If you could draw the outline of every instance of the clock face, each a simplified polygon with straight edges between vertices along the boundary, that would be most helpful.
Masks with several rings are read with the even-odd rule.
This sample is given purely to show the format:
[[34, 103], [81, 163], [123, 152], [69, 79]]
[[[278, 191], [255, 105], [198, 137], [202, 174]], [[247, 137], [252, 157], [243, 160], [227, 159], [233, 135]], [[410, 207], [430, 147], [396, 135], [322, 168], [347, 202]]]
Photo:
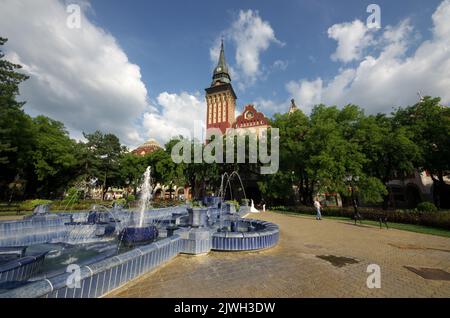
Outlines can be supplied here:
[[252, 119], [254, 116], [253, 112], [249, 111], [248, 111], [245, 116], [246, 119]]
[[217, 69], [215, 69], [219, 72], [223, 69], [221, 67], [217, 67]]

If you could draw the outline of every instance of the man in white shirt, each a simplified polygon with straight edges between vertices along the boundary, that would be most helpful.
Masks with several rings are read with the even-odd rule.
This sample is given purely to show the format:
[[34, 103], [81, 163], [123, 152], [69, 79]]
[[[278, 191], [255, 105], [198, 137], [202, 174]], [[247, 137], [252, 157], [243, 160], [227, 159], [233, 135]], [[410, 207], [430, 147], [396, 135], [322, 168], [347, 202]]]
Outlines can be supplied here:
[[319, 198], [315, 198], [314, 202], [314, 206], [317, 212], [316, 216], [316, 220], [321, 220], [321, 205], [319, 200], [317, 199]]

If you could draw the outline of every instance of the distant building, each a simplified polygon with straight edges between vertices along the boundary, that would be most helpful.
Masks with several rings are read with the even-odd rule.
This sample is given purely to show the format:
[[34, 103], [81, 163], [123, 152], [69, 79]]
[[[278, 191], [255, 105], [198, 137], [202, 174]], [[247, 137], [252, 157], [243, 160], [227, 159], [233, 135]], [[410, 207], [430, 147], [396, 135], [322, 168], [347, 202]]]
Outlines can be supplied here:
[[[425, 171], [420, 172], [416, 170], [413, 174], [401, 179], [392, 180], [387, 184], [390, 189], [390, 202], [391, 206], [401, 208], [415, 208], [420, 203], [426, 201], [432, 202], [435, 200], [434, 195], [434, 183], [429, 173]], [[446, 208], [449, 206], [447, 197], [444, 197], [440, 199], [441, 201], [441, 207]], [[447, 193], [450, 184], [450, 180], [448, 177], [444, 177], [444, 181], [446, 185]]]
[[235, 115], [237, 97], [232, 86], [228, 67], [225, 60], [224, 47], [222, 40], [218, 64], [214, 70], [211, 86], [205, 89], [206, 93], [206, 100], [207, 106], [206, 119], [206, 129], [219, 128], [224, 135], [227, 129], [232, 128], [250, 130], [258, 133], [260, 129], [270, 127], [268, 119], [261, 113], [256, 110], [254, 105], [247, 105], [242, 114], [236, 118]]
[[270, 127], [269, 121], [263, 113], [257, 111], [254, 106], [250, 104], [246, 106], [242, 114], [238, 116], [232, 126], [232, 127], [238, 131], [249, 131], [259, 136], [261, 129], [264, 129]]
[[289, 109], [288, 114], [291, 114], [297, 111], [298, 111], [298, 107], [296, 106], [295, 101], [294, 99], [291, 99], [291, 104]]
[[149, 139], [149, 140], [131, 152], [132, 153], [139, 156], [146, 156], [144, 155], [150, 154], [162, 148], [157, 141], [153, 139]]

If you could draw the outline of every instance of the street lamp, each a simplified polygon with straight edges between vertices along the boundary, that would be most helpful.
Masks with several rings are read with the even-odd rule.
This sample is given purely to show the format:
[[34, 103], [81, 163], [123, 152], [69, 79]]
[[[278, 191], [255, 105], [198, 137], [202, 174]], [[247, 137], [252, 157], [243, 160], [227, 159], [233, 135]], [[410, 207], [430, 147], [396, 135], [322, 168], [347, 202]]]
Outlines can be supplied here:
[[350, 183], [351, 196], [352, 204], [354, 211], [354, 213], [355, 225], [358, 219], [359, 220], [361, 224], [361, 218], [362, 218], [358, 211], [358, 207], [356, 198], [355, 193], [355, 189], [354, 183], [359, 181], [359, 176], [354, 176], [350, 175], [346, 177], [345, 180]]

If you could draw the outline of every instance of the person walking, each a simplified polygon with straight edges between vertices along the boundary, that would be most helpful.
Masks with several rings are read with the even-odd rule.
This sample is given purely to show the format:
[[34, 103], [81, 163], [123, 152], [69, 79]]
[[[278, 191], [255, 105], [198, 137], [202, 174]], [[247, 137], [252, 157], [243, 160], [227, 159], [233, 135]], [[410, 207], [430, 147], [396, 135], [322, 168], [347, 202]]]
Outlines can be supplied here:
[[314, 202], [314, 206], [316, 210], [317, 214], [316, 215], [316, 220], [321, 220], [321, 204], [319, 200], [317, 199], [319, 198], [315, 198]]

